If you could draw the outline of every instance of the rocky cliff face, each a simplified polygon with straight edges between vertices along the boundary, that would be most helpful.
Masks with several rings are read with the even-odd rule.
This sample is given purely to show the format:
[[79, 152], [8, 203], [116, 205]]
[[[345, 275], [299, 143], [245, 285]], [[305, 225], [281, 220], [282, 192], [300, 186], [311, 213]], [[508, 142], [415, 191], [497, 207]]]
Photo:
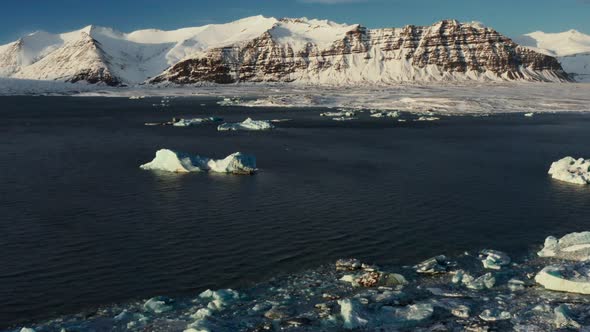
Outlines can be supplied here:
[[555, 58], [520, 47], [511, 40], [492, 29], [473, 24], [464, 24], [449, 19], [427, 27], [409, 26], [399, 29], [383, 29], [371, 30], [357, 25], [324, 49], [310, 41], [303, 48], [295, 49], [288, 43], [279, 43], [272, 30], [280, 28], [282, 21], [269, 31], [249, 42], [211, 50], [200, 56], [182, 61], [151, 81], [153, 83], [170, 82], [183, 84], [205, 82], [225, 83], [244, 82], [290, 82], [297, 81], [313, 83], [392, 82], [419, 80], [424, 81], [473, 79], [498, 80], [560, 81], [569, 79]]

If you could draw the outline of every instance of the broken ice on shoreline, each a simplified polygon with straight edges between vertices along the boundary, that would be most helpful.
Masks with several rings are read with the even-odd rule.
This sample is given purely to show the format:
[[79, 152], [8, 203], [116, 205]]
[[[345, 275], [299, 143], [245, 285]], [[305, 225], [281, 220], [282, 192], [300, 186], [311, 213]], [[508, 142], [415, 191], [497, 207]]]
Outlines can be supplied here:
[[275, 128], [269, 121], [263, 120], [253, 120], [250, 118], [248, 118], [242, 122], [234, 123], [225, 123], [218, 126], [217, 131], [236, 131], [240, 130], [247, 131], [255, 131], [270, 130]]
[[181, 127], [185, 127], [207, 123], [220, 122], [224, 120], [222, 118], [214, 117], [207, 117], [205, 118], [201, 118], [183, 119], [179, 119], [175, 121], [173, 119], [173, 126]]
[[219, 173], [242, 174], [253, 174], [256, 170], [256, 160], [254, 156], [243, 154], [239, 152], [234, 153], [223, 159], [216, 160], [196, 155], [190, 155], [166, 149], [161, 149], [156, 152], [156, 156], [151, 162], [141, 165], [140, 168], [146, 170], [153, 170], [177, 173], [184, 173], [206, 171]]
[[[411, 267], [391, 267], [383, 268], [354, 259], [339, 259], [335, 265], [329, 265], [295, 274], [280, 276], [251, 288], [239, 289], [206, 290], [190, 298], [179, 299], [157, 296], [145, 301], [107, 307], [90, 316], [76, 315], [62, 317], [32, 327], [38, 332], [66, 330], [96, 330], [100, 327], [113, 330], [146, 331], [242, 331], [246, 332], [271, 330], [300, 331], [340, 331], [344, 330], [415, 331], [552, 331], [562, 329], [579, 329], [590, 326], [590, 298], [583, 294], [590, 293], [590, 262], [555, 262], [554, 258], [528, 256], [513, 264], [507, 254], [496, 250], [482, 250], [479, 255], [464, 254], [452, 257], [440, 255]], [[570, 233], [559, 240], [558, 247], [565, 250], [573, 246], [588, 243], [586, 233]], [[549, 250], [555, 249], [554, 242], [549, 240]]]
[[582, 158], [576, 159], [569, 156], [552, 163], [548, 172], [548, 173], [554, 179], [570, 183], [585, 185], [590, 183], [590, 160], [586, 160]]

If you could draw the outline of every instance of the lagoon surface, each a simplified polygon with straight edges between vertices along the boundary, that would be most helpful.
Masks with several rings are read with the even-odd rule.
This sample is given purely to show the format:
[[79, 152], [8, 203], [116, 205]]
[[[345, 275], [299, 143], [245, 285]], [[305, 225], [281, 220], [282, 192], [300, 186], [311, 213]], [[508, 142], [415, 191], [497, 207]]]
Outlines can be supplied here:
[[[406, 122], [360, 114], [358, 120], [339, 122], [318, 115], [327, 109], [222, 107], [216, 103], [222, 98], [170, 98], [169, 107], [154, 107], [162, 98], [139, 99], [86, 97], [0, 97], [0, 274], [0, 329], [160, 295], [180, 297], [194, 295], [208, 288], [248, 288], [277, 276], [299, 273], [349, 256], [380, 265], [411, 265], [438, 254], [457, 255], [466, 251], [490, 248], [504, 251], [517, 258], [540, 246], [546, 236], [590, 229], [590, 188], [557, 182], [546, 175], [550, 163], [567, 155], [590, 158], [590, 114], [538, 114], [531, 118], [516, 114], [481, 117], [442, 117], [441, 121], [415, 122], [414, 117], [405, 113]], [[139, 165], [151, 160], [161, 147], [218, 159], [238, 151], [255, 155], [260, 171], [254, 176], [241, 176], [200, 173], [166, 174], [140, 170]], [[218, 132], [214, 124], [181, 128], [169, 126], [144, 126], [145, 122], [169, 121], [172, 117], [198, 117], [217, 116], [229, 121], [241, 121], [248, 117], [256, 119], [293, 119], [276, 124], [277, 129], [269, 132]]]

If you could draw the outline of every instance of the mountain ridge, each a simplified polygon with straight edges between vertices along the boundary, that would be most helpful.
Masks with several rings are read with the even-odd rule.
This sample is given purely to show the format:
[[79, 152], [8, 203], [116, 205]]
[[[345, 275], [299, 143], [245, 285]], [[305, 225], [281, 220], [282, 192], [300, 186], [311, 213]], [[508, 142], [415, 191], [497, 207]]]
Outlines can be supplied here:
[[0, 47], [0, 77], [7, 77], [39, 80], [82, 81], [112, 85], [125, 85], [146, 83], [163, 83], [188, 84], [208, 82], [219, 83], [254, 82], [298, 82], [316, 84], [388, 83], [408, 81], [473, 80], [496, 81], [514, 80], [535, 81], [568, 81], [569, 77], [551, 55], [517, 45], [510, 39], [478, 22], [462, 23], [455, 20], [445, 20], [423, 27], [410, 25], [402, 28], [369, 29], [359, 24], [342, 24], [326, 20], [302, 18], [269, 18], [259, 15], [223, 24], [216, 24], [172, 30], [146, 29], [125, 33], [109, 28], [92, 25], [68, 33], [54, 34], [40, 31]]

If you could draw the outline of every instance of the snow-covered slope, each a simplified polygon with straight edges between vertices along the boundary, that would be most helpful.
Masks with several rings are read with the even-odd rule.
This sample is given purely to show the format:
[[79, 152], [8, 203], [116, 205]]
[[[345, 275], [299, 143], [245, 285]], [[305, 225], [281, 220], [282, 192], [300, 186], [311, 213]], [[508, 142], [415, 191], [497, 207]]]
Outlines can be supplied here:
[[245, 82], [297, 82], [321, 84], [371, 83], [387, 83], [403, 81], [480, 80], [507, 80], [560, 81], [568, 79], [553, 57], [520, 47], [494, 30], [477, 23], [462, 23], [452, 20], [446, 20], [427, 27], [412, 26], [396, 29], [368, 29], [356, 24], [350, 25], [312, 19], [279, 19], [255, 16], [225, 24], [218, 24], [168, 31], [150, 29], [124, 33], [109, 28], [90, 26], [71, 32], [60, 34], [36, 32], [7, 45], [0, 46], [0, 77], [73, 82], [82, 81], [115, 85], [151, 82], [193, 83], [208, 82], [222, 83]]
[[368, 29], [359, 25], [342, 25], [327, 21], [300, 19], [282, 19], [261, 36], [231, 48], [214, 48], [182, 61], [151, 81], [155, 83], [168, 82], [180, 84], [207, 82], [223, 83], [246, 82], [296, 82], [320, 84], [392, 83], [406, 81], [449, 81], [472, 80], [486, 81], [495, 80], [560, 81], [569, 80], [555, 58], [521, 47], [492, 29], [477, 23], [463, 23], [453, 20], [445, 20], [429, 26], [408, 26], [401, 28], [379, 29]]
[[565, 71], [578, 81], [590, 81], [590, 35], [585, 34], [575, 30], [570, 30], [562, 33], [547, 33], [539, 31], [527, 34], [515, 39], [516, 42], [533, 50], [546, 54], [557, 57]]
[[[36, 32], [7, 45], [0, 46], [0, 77], [7, 77], [46, 80], [80, 81], [90, 73], [107, 73], [113, 78], [103, 83], [115, 85], [121, 83], [133, 84], [142, 82], [161, 73], [170, 66], [188, 56], [213, 47], [221, 47], [257, 37], [274, 25], [276, 19], [256, 16], [225, 24], [216, 24], [170, 31], [154, 30], [141, 30], [129, 33], [122, 33], [109, 28], [89, 26], [77, 31], [61, 34], [52, 34], [45, 32]], [[101, 81], [100, 77], [89, 77], [89, 82]]]

